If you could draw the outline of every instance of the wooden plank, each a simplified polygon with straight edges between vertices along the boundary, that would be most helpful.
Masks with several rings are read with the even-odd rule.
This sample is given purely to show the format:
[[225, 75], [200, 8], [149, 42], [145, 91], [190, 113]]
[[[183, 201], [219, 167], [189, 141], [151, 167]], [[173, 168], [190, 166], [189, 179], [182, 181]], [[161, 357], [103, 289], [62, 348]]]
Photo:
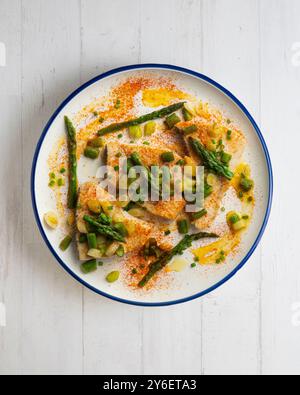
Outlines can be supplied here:
[[82, 0], [81, 17], [81, 56], [82, 62], [81, 66], [82, 79], [87, 80], [105, 71], [122, 66], [139, 62], [140, 44], [140, 30], [139, 26], [140, 16], [140, 0], [134, 0], [126, 1], [122, 0]]
[[[142, 365], [141, 355], [141, 324], [142, 310], [107, 300], [85, 289], [84, 294], [84, 374], [140, 374]], [[120, 0], [82, 0], [81, 18], [81, 72], [83, 81], [110, 69], [127, 64], [138, 63], [139, 59], [140, 38], [139, 29], [139, 0], [133, 0], [126, 2]]]
[[263, 356], [263, 374], [300, 374], [300, 345], [299, 341], [300, 331], [297, 320], [293, 320], [293, 315], [299, 313], [300, 291], [300, 270], [298, 253], [299, 237], [299, 224], [300, 216], [298, 208], [299, 185], [297, 181], [298, 157], [297, 150], [300, 143], [300, 137], [298, 127], [300, 119], [299, 91], [300, 81], [299, 53], [295, 52], [300, 41], [300, 27], [299, 23], [300, 3], [296, 0], [285, 1], [281, 0], [261, 1], [262, 61], [262, 127], [266, 136], [273, 162], [275, 178], [277, 184], [270, 225], [263, 242], [262, 256], [263, 260], [263, 280], [262, 284], [263, 310], [262, 334]]
[[80, 30], [79, 26], [80, 12], [77, 2], [71, 0], [44, 2], [29, 0], [23, 2], [22, 17], [22, 139], [20, 139], [23, 150], [22, 157], [22, 167], [23, 203], [24, 219], [22, 281], [22, 346], [20, 350], [22, 361], [22, 373], [71, 374], [82, 373], [82, 287], [77, 284], [60, 268], [43, 243], [34, 222], [28, 190], [28, 182], [34, 147], [46, 122], [58, 105], [79, 83], [80, 57]]
[[[19, 373], [21, 364], [20, 353], [22, 327], [21, 315], [22, 257], [22, 251], [20, 247], [20, 240], [22, 240], [22, 206], [19, 199], [22, 194], [22, 186], [20, 182], [22, 175], [22, 151], [20, 143], [21, 137], [21, 37], [20, 31], [21, 23], [21, 1], [2, 0], [0, 4], [1, 21], [0, 26], [0, 40], [6, 52], [6, 60], [0, 68], [0, 118], [2, 143], [0, 147], [0, 154], [2, 162], [0, 173], [0, 213], [3, 226], [0, 236], [2, 248], [0, 259], [0, 302], [2, 306], [2, 323], [0, 327], [0, 374]], [[6, 179], [9, 173], [10, 180]]]
[[[246, 266], [234, 279], [205, 299], [203, 321], [203, 374], [255, 374], [260, 372], [260, 288], [260, 252], [259, 249]], [[204, 0], [204, 66], [203, 71], [233, 91], [248, 107], [255, 117], [259, 118], [260, 109], [259, 104], [260, 95], [259, 30], [259, 1], [247, 0], [242, 1], [234, 0]]]
[[[200, 300], [183, 305], [169, 308], [145, 310], [143, 321], [143, 373], [148, 374], [200, 374], [202, 367], [202, 355], [201, 318], [202, 304]], [[201, 2], [197, 1], [177, 0], [167, 0], [161, 1], [156, 0], [152, 1], [143, 1], [141, 11], [141, 61], [174, 64], [201, 70], [202, 58], [202, 43], [201, 34], [202, 30], [201, 17]]]

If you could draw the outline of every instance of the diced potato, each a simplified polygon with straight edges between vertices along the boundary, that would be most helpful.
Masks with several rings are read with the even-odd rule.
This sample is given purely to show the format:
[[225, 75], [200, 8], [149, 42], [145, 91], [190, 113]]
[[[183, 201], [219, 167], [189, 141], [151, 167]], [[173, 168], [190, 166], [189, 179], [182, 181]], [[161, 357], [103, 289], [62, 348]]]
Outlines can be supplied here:
[[219, 180], [219, 179], [215, 174], [209, 173], [207, 177], [207, 183], [214, 188], [216, 188], [218, 185], [220, 181]]
[[232, 218], [236, 218], [235, 217], [239, 220], [241, 218], [240, 213], [238, 213], [234, 211], [231, 211], [227, 213], [226, 217], [228, 225], [231, 225], [232, 223]]
[[102, 208], [100, 202], [98, 200], [92, 199], [94, 200], [89, 200], [87, 204], [90, 211], [96, 214], [100, 214], [102, 210]]
[[102, 258], [103, 256], [100, 250], [96, 249], [90, 249], [87, 253], [88, 256], [93, 258], [98, 259]]
[[119, 201], [115, 204], [119, 207], [122, 208], [124, 208], [128, 205], [129, 201]]
[[156, 123], [155, 121], [151, 121], [147, 123], [144, 128], [144, 135], [147, 136], [151, 136], [156, 130]]
[[196, 181], [188, 177], [186, 177], [184, 178], [183, 187], [183, 191], [188, 191], [192, 192], [193, 191], [193, 187], [196, 185]]
[[77, 222], [77, 228], [80, 233], [88, 234], [86, 233], [88, 233], [85, 222], [81, 219], [80, 218]]
[[113, 202], [100, 202], [102, 208], [105, 214], [111, 217], [113, 216], [115, 209], [115, 208], [112, 203]]
[[242, 219], [240, 220], [236, 223], [232, 225], [232, 229], [237, 232], [238, 231], [239, 231], [246, 228], [247, 226], [247, 221]]
[[56, 229], [58, 225], [58, 217], [56, 213], [52, 212], [47, 212], [44, 216], [44, 220], [47, 225], [52, 229]]
[[136, 231], [136, 227], [134, 223], [130, 222], [126, 223], [126, 228], [128, 232], [129, 236], [135, 235], [134, 234]]
[[106, 252], [106, 256], [109, 257], [110, 257], [114, 256], [120, 245], [118, 242], [114, 242], [107, 248]]
[[73, 212], [72, 212], [68, 215], [67, 222], [69, 226], [72, 226], [75, 222], [75, 216]]
[[117, 213], [115, 214], [114, 214], [112, 218], [114, 223], [118, 223], [123, 222], [124, 218], [124, 215], [121, 213]]
[[197, 173], [197, 165], [194, 160], [190, 157], [187, 156], [183, 159], [185, 160], [186, 166], [191, 166], [192, 168], [192, 175], [195, 177]]
[[143, 218], [145, 214], [144, 210], [140, 208], [134, 208], [128, 211], [128, 213], [134, 217], [139, 218]]
[[227, 221], [228, 225], [233, 231], [237, 232], [241, 230], [246, 228], [248, 224], [247, 220], [245, 220], [243, 219], [241, 214], [234, 211], [232, 211], [227, 214]]
[[217, 144], [215, 141], [211, 140], [209, 140], [206, 144], [206, 148], [211, 151], [215, 151], [216, 150]]

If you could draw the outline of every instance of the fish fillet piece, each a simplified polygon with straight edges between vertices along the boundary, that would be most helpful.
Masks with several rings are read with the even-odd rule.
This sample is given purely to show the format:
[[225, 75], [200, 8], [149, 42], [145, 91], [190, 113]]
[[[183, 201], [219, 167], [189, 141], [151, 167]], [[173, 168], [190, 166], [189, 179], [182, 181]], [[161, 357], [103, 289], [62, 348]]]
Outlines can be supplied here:
[[[122, 144], [114, 142], [107, 145], [107, 165], [113, 167], [118, 166], [120, 154], [124, 157], [130, 157], [134, 152], [138, 153], [142, 161], [145, 166], [157, 165], [161, 166], [165, 165], [171, 167], [175, 165], [182, 157], [175, 153], [174, 154], [175, 161], [170, 164], [166, 164], [161, 160], [161, 156], [165, 151], [171, 151], [166, 148], [156, 147], [152, 147], [141, 145]], [[143, 205], [151, 214], [169, 220], [175, 220], [185, 207], [186, 203], [183, 199], [177, 202], [172, 197], [170, 201], [146, 202]]]
[[[198, 163], [202, 162], [199, 158], [191, 148], [187, 142], [188, 138], [192, 137], [201, 141], [204, 146], [208, 146], [208, 144], [213, 140], [217, 140], [222, 139], [222, 142], [225, 147], [224, 151], [232, 155], [232, 159], [230, 163], [230, 167], [235, 168], [239, 163], [243, 155], [245, 149], [246, 143], [246, 139], [243, 133], [239, 130], [231, 126], [222, 126], [218, 127], [213, 123], [209, 121], [196, 119], [195, 121], [185, 122], [176, 125], [179, 129], [188, 126], [192, 125], [196, 125], [198, 129], [196, 132], [184, 137], [190, 156]], [[220, 131], [220, 135], [216, 138], [213, 134], [213, 130], [217, 127]], [[229, 141], [227, 138], [227, 131], [231, 130], [231, 138]]]
[[[206, 229], [210, 227], [218, 215], [224, 195], [230, 186], [230, 182], [222, 177], [218, 177], [218, 179], [215, 183], [212, 194], [205, 199], [205, 208], [208, 214], [193, 223], [199, 229]], [[230, 163], [230, 167], [234, 168], [240, 161], [243, 155], [246, 143], [246, 140], [242, 132], [236, 129], [232, 129], [231, 127], [222, 127], [220, 136], [217, 138], [221, 138], [225, 147], [224, 151], [232, 155], [232, 159]], [[191, 125], [196, 125], [198, 129], [196, 132], [184, 137], [188, 149], [191, 157], [197, 165], [201, 165], [202, 161], [190, 146], [187, 140], [191, 137], [200, 140], [203, 145], [207, 147], [212, 139], [218, 140], [212, 136], [212, 131], [215, 126], [213, 123], [206, 120], [197, 120], [189, 122], [184, 122], [177, 125], [179, 129]], [[227, 130], [232, 130], [231, 139], [227, 141]]]
[[80, 233], [87, 233], [83, 216], [87, 214], [90, 215], [88, 207], [88, 200], [96, 200], [100, 202], [105, 212], [105, 207], [107, 208], [107, 212], [112, 218], [114, 222], [122, 222], [128, 231], [129, 235], [126, 239], [126, 244], [124, 244], [125, 252], [127, 253], [140, 250], [147, 242], [151, 234], [153, 226], [142, 220], [134, 217], [130, 215], [120, 207], [118, 206], [118, 202], [114, 201], [110, 195], [95, 182], [88, 182], [80, 186], [79, 195], [78, 206], [76, 214], [76, 219], [78, 231], [77, 238], [77, 244], [80, 260], [85, 260], [92, 259], [87, 256], [88, 248], [87, 243], [79, 243], [78, 240]]

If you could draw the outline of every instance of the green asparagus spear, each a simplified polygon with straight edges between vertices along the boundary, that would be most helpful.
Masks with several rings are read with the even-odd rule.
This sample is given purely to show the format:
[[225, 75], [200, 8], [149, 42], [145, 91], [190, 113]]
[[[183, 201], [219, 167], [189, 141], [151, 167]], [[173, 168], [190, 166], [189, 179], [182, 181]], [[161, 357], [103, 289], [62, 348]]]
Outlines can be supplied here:
[[76, 208], [78, 183], [77, 178], [77, 161], [76, 152], [77, 148], [76, 135], [76, 131], [74, 126], [69, 118], [65, 115], [65, 122], [67, 133], [68, 141], [69, 163], [69, 177], [68, 200], [68, 209], [72, 209]]
[[134, 166], [139, 166], [144, 167], [147, 173], [147, 174], [149, 185], [152, 191], [157, 193], [159, 197], [160, 195], [161, 197], [161, 193], [154, 180], [151, 172], [150, 169], [143, 164], [138, 153], [134, 152], [131, 156], [130, 159]]
[[181, 255], [185, 250], [191, 247], [193, 242], [199, 240], [203, 238], [218, 238], [219, 236], [213, 233], [206, 233], [202, 232], [195, 234], [191, 235], [187, 235], [170, 251], [163, 253], [159, 259], [150, 265], [148, 272], [139, 283], [139, 287], [144, 287], [151, 279], [156, 273], [162, 269], [171, 261], [173, 257], [177, 255]]
[[101, 136], [114, 132], [122, 130], [129, 127], [139, 125], [144, 123], [150, 121], [160, 118], [163, 118], [171, 114], [180, 109], [184, 106], [184, 102], [180, 102], [164, 108], [160, 110], [147, 114], [138, 118], [120, 123], [116, 123], [109, 126], [98, 131], [98, 135]]
[[208, 169], [216, 173], [217, 175], [222, 176], [229, 180], [233, 178], [234, 174], [229, 170], [228, 166], [224, 165], [221, 161], [217, 159], [215, 154], [212, 152], [207, 150], [200, 142], [201, 141], [191, 138], [190, 137], [189, 141], [192, 147], [195, 152], [203, 161], [204, 166]]
[[112, 219], [110, 217], [103, 213], [102, 213], [98, 216], [97, 221], [98, 222], [103, 225], [108, 225], [108, 226], [112, 224]]
[[93, 226], [96, 232], [103, 235], [108, 237], [111, 239], [121, 242], [125, 242], [125, 240], [123, 236], [115, 230], [112, 226], [104, 225], [98, 222], [93, 218], [87, 215], [86, 214], [83, 218], [88, 224]]

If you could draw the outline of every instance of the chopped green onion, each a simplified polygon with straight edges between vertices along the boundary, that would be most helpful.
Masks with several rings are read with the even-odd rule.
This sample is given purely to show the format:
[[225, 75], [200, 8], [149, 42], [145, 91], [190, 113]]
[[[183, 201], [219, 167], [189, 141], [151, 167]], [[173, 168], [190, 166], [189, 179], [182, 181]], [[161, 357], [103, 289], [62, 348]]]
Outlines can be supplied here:
[[88, 145], [95, 148], [100, 148], [104, 147], [105, 144], [103, 139], [101, 137], [97, 137], [89, 141]]
[[61, 242], [59, 246], [59, 247], [62, 251], [66, 251], [70, 245], [72, 241], [72, 237], [69, 235], [67, 235]]
[[97, 270], [97, 263], [96, 259], [91, 259], [93, 260], [90, 260], [81, 264], [81, 271], [85, 274], [87, 274], [93, 272]]
[[164, 235], [165, 233], [165, 236], [167, 236], [171, 234], [171, 232], [172, 231], [169, 230], [165, 231]]
[[88, 233], [87, 236], [87, 238], [89, 249], [97, 249], [97, 241], [96, 234], [94, 233]]
[[208, 214], [206, 213], [208, 213], [206, 209], [204, 209], [200, 211], [192, 214], [192, 218], [193, 220], [197, 220], [201, 218], [206, 215]]
[[144, 132], [145, 136], [151, 136], [156, 130], [156, 122], [152, 121], [151, 121], [147, 123], [144, 128]]
[[232, 155], [228, 154], [229, 153], [222, 152], [221, 159], [221, 160], [224, 164], [228, 165], [232, 158]]
[[87, 146], [84, 152], [84, 156], [86, 156], [88, 158], [93, 159], [97, 159], [99, 155], [99, 150], [97, 148], [93, 148], [88, 146], [88, 148]]
[[179, 160], [176, 164], [179, 166], [184, 166], [186, 163], [184, 159], [180, 159], [182, 160]]
[[253, 181], [247, 178], [242, 178], [240, 181], [239, 185], [244, 192], [248, 192], [252, 189], [254, 184]]
[[63, 174], [67, 171], [66, 170], [65, 168], [61, 168], [60, 171], [61, 174]]
[[120, 245], [117, 250], [116, 253], [117, 256], [119, 257], [123, 257], [125, 253], [124, 246], [122, 245]]
[[106, 278], [107, 282], [112, 283], [116, 282], [119, 278], [120, 273], [118, 271], [114, 271], [110, 273], [106, 276]]
[[118, 137], [118, 139], [121, 139], [123, 136], [123, 134], [119, 134]]
[[79, 236], [79, 240], [78, 238], [79, 243], [82, 243], [80, 244], [87, 242], [87, 238], [86, 234], [80, 234]]
[[57, 185], [59, 186], [63, 186], [64, 184], [64, 180], [61, 178], [60, 177], [57, 181]]
[[192, 263], [191, 266], [191, 268], [194, 268], [198, 265], [196, 263]]
[[189, 125], [191, 126], [187, 126], [180, 129], [181, 132], [186, 136], [190, 134], [191, 134], [195, 133], [198, 129], [196, 125]]
[[166, 163], [169, 163], [174, 161], [175, 159], [173, 152], [166, 152], [161, 155], [161, 160]]
[[115, 105], [115, 109], [119, 109], [121, 106], [121, 102], [118, 98]]
[[184, 106], [182, 111], [183, 113], [183, 117], [185, 121], [191, 121], [193, 118], [193, 116]]
[[129, 129], [129, 134], [131, 139], [140, 139], [143, 135], [142, 129], [141, 126], [137, 125], [133, 126], [130, 126]]
[[230, 216], [229, 220], [231, 224], [234, 224], [240, 221], [240, 219], [239, 215], [235, 214], [234, 214]]
[[213, 191], [213, 187], [206, 182], [205, 181], [204, 190], [204, 198], [206, 198], [211, 195]]
[[187, 234], [189, 230], [189, 225], [187, 220], [183, 219], [184, 220], [179, 220], [177, 223], [178, 230], [180, 234]]
[[176, 113], [174, 113], [170, 115], [166, 118], [166, 123], [170, 130], [171, 129], [175, 126], [175, 125], [181, 121], [181, 120]]

